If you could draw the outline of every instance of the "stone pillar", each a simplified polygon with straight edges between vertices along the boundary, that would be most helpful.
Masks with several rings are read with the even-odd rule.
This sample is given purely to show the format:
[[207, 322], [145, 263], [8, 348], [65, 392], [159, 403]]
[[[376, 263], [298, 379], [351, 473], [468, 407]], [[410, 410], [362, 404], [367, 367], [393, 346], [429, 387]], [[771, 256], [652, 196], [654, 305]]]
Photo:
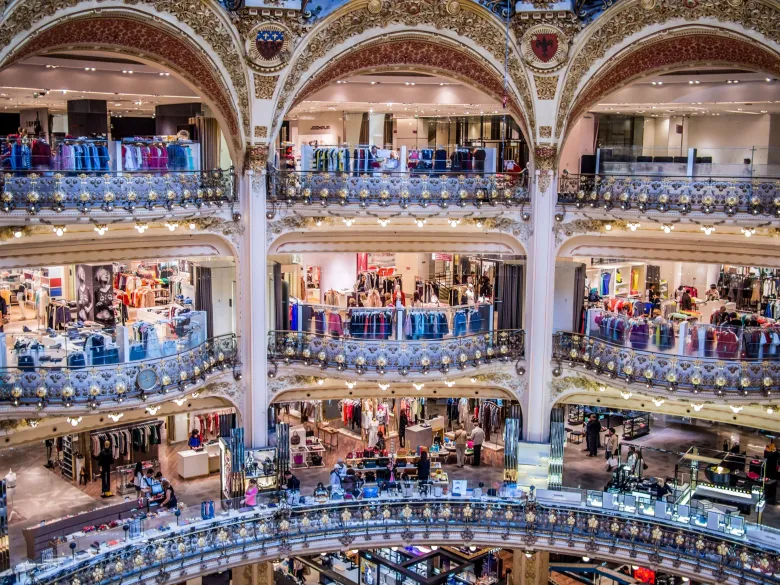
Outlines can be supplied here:
[[557, 150], [556, 145], [536, 146], [534, 160], [535, 169], [532, 178], [532, 210], [534, 218], [534, 229], [528, 256], [528, 279], [525, 328], [526, 334], [526, 359], [529, 378], [528, 391], [525, 395], [523, 407], [524, 437], [527, 441], [544, 442], [548, 440], [550, 428], [548, 397], [550, 393], [552, 346], [554, 282], [556, 247], [553, 230], [555, 212], [557, 181], [553, 171]]
[[249, 409], [244, 423], [247, 428], [247, 443], [256, 447], [268, 445], [267, 412], [269, 402], [267, 386], [267, 326], [266, 321], [268, 297], [267, 284], [267, 270], [266, 165], [268, 154], [268, 145], [256, 145], [248, 147], [245, 160], [246, 190], [241, 192], [242, 214], [247, 227], [242, 254], [241, 276], [243, 319], [241, 346], [243, 363], [246, 371], [248, 391], [247, 402]]
[[549, 553], [545, 552], [533, 552], [529, 557], [524, 550], [515, 549], [513, 552], [513, 563], [511, 579], [507, 579], [507, 585], [547, 585], [549, 576]]
[[271, 562], [260, 562], [239, 567], [232, 569], [232, 585], [274, 585], [273, 567]]
[[521, 405], [517, 403], [509, 404], [509, 408], [508, 416], [505, 422], [504, 435], [504, 480], [513, 482], [517, 480], [517, 444], [522, 438], [522, 422]]

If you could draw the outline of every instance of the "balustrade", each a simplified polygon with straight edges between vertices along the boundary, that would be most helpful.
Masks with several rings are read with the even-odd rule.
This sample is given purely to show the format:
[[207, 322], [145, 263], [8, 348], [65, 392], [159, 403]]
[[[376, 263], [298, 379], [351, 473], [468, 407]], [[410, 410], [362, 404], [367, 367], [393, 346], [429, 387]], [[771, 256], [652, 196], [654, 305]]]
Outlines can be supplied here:
[[614, 214], [635, 209], [641, 212], [652, 212], [684, 215], [691, 213], [718, 216], [733, 216], [737, 214], [780, 217], [780, 179], [771, 177], [754, 178], [746, 177], [692, 177], [670, 176], [598, 175], [574, 175], [565, 173], [560, 177], [558, 204], [564, 207], [587, 208], [601, 208]]
[[237, 203], [234, 169], [193, 172], [177, 171], [155, 172], [95, 172], [85, 173], [46, 171], [14, 171], [0, 174], [0, 212], [8, 214], [15, 211], [25, 211], [29, 213], [76, 211], [86, 213], [98, 211], [109, 212], [124, 210], [131, 213], [137, 210], [163, 208], [170, 211], [179, 208], [219, 207]]
[[524, 332], [519, 330], [500, 330], [490, 332], [446, 338], [398, 341], [386, 339], [367, 339], [348, 337], [334, 337], [329, 335], [294, 331], [269, 331], [269, 374], [272, 378], [280, 364], [300, 364], [324, 370], [330, 367], [340, 371], [353, 370], [359, 374], [370, 371], [382, 374], [386, 372], [397, 372], [403, 375], [436, 372], [447, 373], [452, 367], [460, 370], [475, 369], [482, 364], [522, 359], [524, 350]]
[[213, 338], [178, 353], [157, 358], [113, 364], [86, 366], [24, 366], [0, 368], [0, 402], [16, 406], [36, 406], [41, 409], [49, 405], [69, 407], [75, 405], [97, 408], [102, 401], [120, 403], [129, 399], [143, 399], [156, 392], [182, 392], [189, 386], [205, 380], [208, 374], [232, 367], [238, 362], [236, 335], [229, 334]]
[[[671, 391], [720, 396], [735, 396], [764, 398], [780, 389], [780, 354], [767, 354], [761, 358], [737, 358], [740, 354], [734, 347], [733, 359], [724, 359], [716, 355], [712, 357], [648, 351], [632, 348], [628, 342], [624, 344], [570, 332], [559, 332], [554, 335], [553, 356], [558, 363], [584, 367], [608, 379], [620, 378], [628, 383], [644, 384], [648, 387], [666, 388]], [[717, 352], [713, 341], [713, 353]]]
[[[194, 523], [179, 525], [179, 517], [157, 536], [142, 535], [100, 551], [89, 558], [64, 557], [32, 569], [21, 576], [21, 583], [54, 584], [173, 583], [216, 568], [346, 546], [359, 547], [363, 540], [369, 546], [416, 542], [443, 543], [450, 541], [527, 549], [575, 551], [599, 558], [599, 554], [632, 563], [647, 562], [654, 566], [707, 581], [749, 584], [780, 583], [780, 560], [773, 544], [780, 534], [764, 527], [749, 525], [743, 535], [701, 528], [690, 519], [657, 518], [632, 511], [607, 510], [591, 504], [584, 491], [570, 490], [575, 493], [547, 492], [537, 501], [518, 498], [420, 497], [392, 497], [316, 504], [308, 497], [305, 504], [288, 505], [285, 501], [269, 500], [257, 510], [225, 512], [210, 520], [189, 519]], [[579, 497], [553, 498], [554, 494], [573, 496], [579, 493]]]
[[441, 173], [423, 174], [406, 172], [388, 173], [351, 174], [346, 172], [288, 171], [275, 170], [268, 173], [268, 192], [269, 218], [273, 216], [280, 207], [312, 209], [338, 207], [382, 209], [392, 207], [426, 209], [433, 206], [442, 210], [451, 207], [460, 208], [504, 207], [525, 209], [530, 203], [527, 173], [479, 174], [457, 174]]

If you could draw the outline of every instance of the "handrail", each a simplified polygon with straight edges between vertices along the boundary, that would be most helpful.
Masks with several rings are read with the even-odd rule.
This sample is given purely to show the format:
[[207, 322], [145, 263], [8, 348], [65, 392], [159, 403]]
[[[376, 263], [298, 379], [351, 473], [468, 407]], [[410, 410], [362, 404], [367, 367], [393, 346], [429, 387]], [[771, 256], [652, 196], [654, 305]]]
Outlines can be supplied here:
[[637, 209], [642, 212], [649, 211], [686, 213], [695, 212], [709, 214], [722, 212], [729, 216], [739, 213], [780, 217], [780, 177], [744, 177], [644, 175], [637, 174], [625, 175], [586, 174], [576, 175], [565, 173], [559, 178], [558, 205], [566, 206], [601, 208], [609, 211], [617, 206], [621, 210]]
[[387, 371], [399, 371], [403, 376], [413, 372], [425, 374], [437, 370], [446, 374], [452, 366], [462, 370], [495, 360], [505, 362], [522, 358], [524, 354], [524, 332], [520, 330], [499, 330], [490, 332], [441, 339], [403, 340], [349, 338], [295, 331], [269, 331], [268, 358], [273, 367], [269, 369], [269, 375], [274, 375], [279, 363], [300, 363], [306, 366], [313, 365], [322, 369], [334, 367], [339, 371], [353, 369], [360, 374], [372, 369], [381, 374]]
[[344, 172], [271, 170], [267, 176], [267, 201], [270, 213], [274, 213], [282, 206], [309, 206], [322, 207], [337, 206], [380, 207], [398, 206], [405, 209], [413, 205], [424, 209], [433, 204], [443, 209], [452, 206], [480, 208], [486, 205], [491, 206], [521, 207], [530, 204], [527, 173], [509, 173], [429, 172], [425, 174], [412, 172], [382, 172], [362, 174]]
[[357, 548], [355, 541], [408, 542], [445, 543], [453, 537], [461, 542], [490, 545], [500, 539], [508, 546], [558, 550], [578, 550], [627, 560], [645, 558], [652, 564], [680, 574], [710, 575], [721, 583], [780, 584], [780, 558], [775, 551], [777, 534], [763, 529], [749, 524], [746, 536], [719, 532], [689, 523], [619, 510], [607, 510], [589, 503], [581, 490], [579, 501], [490, 497], [478, 499], [463, 497], [383, 497], [376, 499], [288, 505], [284, 502], [262, 505], [259, 510], [238, 512], [184, 526], [174, 525], [160, 536], [127, 541], [86, 559], [64, 558], [59, 566], [37, 567], [22, 576], [21, 582], [43, 585], [58, 583], [108, 584], [119, 583], [178, 582], [183, 575], [203, 572], [217, 564], [233, 565], [333, 547], [334, 541]]
[[553, 338], [553, 359], [562, 364], [581, 365], [599, 375], [622, 379], [629, 383], [642, 383], [649, 387], [660, 387], [675, 391], [686, 390], [694, 394], [710, 393], [718, 396], [765, 397], [780, 389], [780, 355], [773, 359], [739, 359], [725, 360], [721, 358], [690, 356], [634, 349], [592, 336], [569, 332], [557, 332]]
[[[155, 392], [184, 391], [185, 386], [206, 380], [207, 374], [234, 366], [238, 362], [237, 339], [233, 333], [212, 338], [182, 352], [156, 358], [113, 364], [93, 366], [68, 366], [8, 367], [0, 369], [0, 405], [5, 404], [36, 407], [86, 405], [97, 408], [100, 401], [119, 402], [130, 399], [142, 399]], [[137, 378], [142, 373], [142, 382]]]
[[0, 212], [7, 213], [22, 209], [32, 214], [44, 211], [62, 212], [68, 210], [77, 210], [85, 213], [99, 210], [110, 212], [119, 209], [127, 210], [163, 208], [172, 210], [177, 206], [183, 208], [190, 206], [197, 208], [214, 206], [233, 205], [237, 202], [237, 188], [234, 168], [205, 171], [144, 171], [120, 172], [20, 171], [8, 171], [0, 173]]

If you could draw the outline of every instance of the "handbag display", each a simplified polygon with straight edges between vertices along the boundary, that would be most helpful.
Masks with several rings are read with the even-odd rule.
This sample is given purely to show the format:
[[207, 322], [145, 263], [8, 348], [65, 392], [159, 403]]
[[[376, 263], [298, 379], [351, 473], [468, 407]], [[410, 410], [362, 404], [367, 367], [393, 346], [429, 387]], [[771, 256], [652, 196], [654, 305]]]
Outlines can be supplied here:
[[290, 444], [294, 446], [296, 446], [300, 444], [300, 436], [297, 434], [293, 434], [290, 438]]

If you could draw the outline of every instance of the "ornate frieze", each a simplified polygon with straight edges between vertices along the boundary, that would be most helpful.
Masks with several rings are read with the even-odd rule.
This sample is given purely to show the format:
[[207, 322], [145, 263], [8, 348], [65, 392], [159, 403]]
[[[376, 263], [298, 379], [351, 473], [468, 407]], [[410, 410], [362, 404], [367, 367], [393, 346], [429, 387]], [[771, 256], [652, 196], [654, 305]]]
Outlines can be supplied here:
[[528, 29], [521, 39], [521, 53], [526, 64], [535, 71], [545, 72], [559, 70], [566, 62], [569, 46], [569, 40], [562, 30], [552, 25], [541, 24]]
[[534, 151], [534, 158], [537, 181], [537, 187], [541, 193], [545, 193], [550, 188], [557, 155], [557, 145], [553, 144], [537, 145]]
[[606, 233], [607, 230], [605, 226], [609, 224], [615, 228], [624, 228], [625, 222], [609, 220], [578, 219], [571, 222], [564, 223], [556, 222], [553, 226], [553, 231], [555, 235], [556, 245], [560, 245], [566, 239], [578, 234], [599, 233]]
[[554, 100], [558, 82], [558, 76], [544, 76], [534, 75], [534, 79], [536, 87], [537, 97], [541, 100]]
[[255, 92], [255, 98], [260, 99], [272, 99], [279, 79], [278, 75], [271, 76], [255, 74], [254, 76]]

